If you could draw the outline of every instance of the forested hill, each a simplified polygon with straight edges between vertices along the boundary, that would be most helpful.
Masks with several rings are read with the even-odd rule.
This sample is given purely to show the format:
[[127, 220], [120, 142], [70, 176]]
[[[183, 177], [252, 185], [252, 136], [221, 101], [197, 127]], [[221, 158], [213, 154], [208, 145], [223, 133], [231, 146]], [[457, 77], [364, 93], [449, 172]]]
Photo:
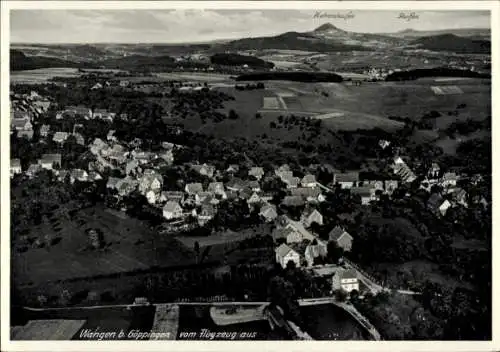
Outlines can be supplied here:
[[13, 71], [26, 70], [30, 70], [44, 68], [66, 67], [73, 68], [93, 68], [93, 65], [88, 63], [78, 63], [70, 61], [63, 60], [58, 58], [38, 56], [27, 56], [22, 52], [18, 50], [10, 50], [10, 70]]
[[436, 51], [446, 51], [458, 53], [478, 53], [487, 54], [491, 52], [491, 42], [487, 40], [481, 40], [462, 37], [452, 34], [443, 34], [432, 36], [424, 37], [417, 39], [410, 44], [418, 44], [421, 48]]
[[214, 55], [210, 59], [212, 64], [218, 65], [229, 66], [240, 66], [247, 65], [252, 68], [273, 68], [274, 64], [270, 62], [265, 61], [256, 57], [237, 54], [227, 53], [219, 53]]

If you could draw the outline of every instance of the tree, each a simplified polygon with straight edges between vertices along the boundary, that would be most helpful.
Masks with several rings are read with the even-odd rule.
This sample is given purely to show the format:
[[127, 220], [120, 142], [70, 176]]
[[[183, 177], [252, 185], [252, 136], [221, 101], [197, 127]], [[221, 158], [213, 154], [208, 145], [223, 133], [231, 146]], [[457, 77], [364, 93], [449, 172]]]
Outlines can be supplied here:
[[239, 115], [235, 112], [236, 111], [232, 109], [229, 111], [228, 118], [234, 120], [235, 120], [239, 118]]
[[341, 289], [335, 291], [335, 297], [337, 301], [341, 302], [345, 302], [348, 296], [347, 292], [345, 290]]

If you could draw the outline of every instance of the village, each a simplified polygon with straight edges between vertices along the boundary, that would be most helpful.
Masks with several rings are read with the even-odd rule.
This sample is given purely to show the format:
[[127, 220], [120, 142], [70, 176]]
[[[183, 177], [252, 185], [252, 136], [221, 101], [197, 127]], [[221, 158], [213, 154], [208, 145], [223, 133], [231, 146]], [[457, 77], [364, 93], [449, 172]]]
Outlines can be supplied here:
[[[420, 188], [431, 193], [426, 206], [437, 218], [445, 216], [450, 208], [463, 207], [467, 208], [470, 201], [488, 206], [485, 196], [470, 198], [465, 190], [458, 185], [467, 182], [478, 182], [482, 177], [467, 178], [453, 172], [442, 172], [438, 163], [432, 163], [425, 174], [418, 174], [406, 163], [404, 155], [394, 154], [388, 167], [392, 170], [392, 179], [361, 179], [358, 171], [335, 172], [330, 183], [324, 184], [319, 183], [315, 174], [307, 173], [297, 176], [286, 163], [272, 169], [257, 165], [245, 166], [247, 173], [242, 176], [239, 164], [229, 164], [225, 170], [206, 163], [200, 164], [195, 160], [181, 165], [184, 169], [201, 177], [203, 181], [186, 179], [178, 182], [174, 185], [165, 185], [161, 170], [171, 167], [178, 153], [184, 146], [165, 141], [161, 143], [161, 150], [147, 150], [140, 139], [125, 144], [116, 138], [114, 130], [108, 130], [106, 139], [84, 140], [83, 135], [77, 132], [79, 125], [73, 125], [70, 131], [53, 130], [53, 126], [45, 124], [37, 125], [37, 117], [49, 109], [50, 101], [34, 92], [29, 94], [12, 96], [11, 121], [12, 133], [27, 140], [33, 138], [35, 125], [41, 141], [52, 138], [55, 149], [23, 168], [19, 159], [11, 159], [10, 178], [36, 178], [40, 170], [50, 170], [59, 182], [91, 184], [97, 182], [105, 182], [107, 206], [124, 212], [126, 208], [123, 199], [137, 191], [163, 220], [162, 228], [165, 236], [185, 228], [204, 227], [212, 221], [221, 203], [239, 200], [247, 203], [249, 213], [257, 213], [263, 223], [273, 224], [272, 236], [275, 243], [275, 262], [285, 270], [290, 267], [305, 268], [332, 267], [332, 293], [340, 290], [346, 293], [359, 292], [361, 288], [369, 289], [366, 282], [360, 286], [360, 278], [367, 278], [351, 265], [346, 265], [343, 255], [347, 255], [355, 244], [354, 237], [343, 225], [337, 225], [330, 229], [327, 237], [318, 235], [317, 228], [324, 225], [323, 218], [318, 206], [331, 194], [347, 191], [364, 206], [378, 202], [382, 196], [390, 198], [400, 185], [410, 184], [419, 178]], [[65, 158], [62, 146], [71, 137], [94, 157], [85, 168], [65, 169], [61, 167]], [[77, 115], [89, 121], [96, 120], [112, 121], [116, 114], [103, 109], [93, 109], [83, 106], [68, 106], [62, 111], [57, 112], [56, 119], [61, 120]], [[262, 190], [261, 185], [270, 181], [277, 183], [278, 187], [271, 192]], [[390, 147], [391, 140], [379, 140], [380, 150]], [[290, 214], [286, 211], [290, 209], [300, 209]], [[341, 254], [329, 255], [332, 250]]]

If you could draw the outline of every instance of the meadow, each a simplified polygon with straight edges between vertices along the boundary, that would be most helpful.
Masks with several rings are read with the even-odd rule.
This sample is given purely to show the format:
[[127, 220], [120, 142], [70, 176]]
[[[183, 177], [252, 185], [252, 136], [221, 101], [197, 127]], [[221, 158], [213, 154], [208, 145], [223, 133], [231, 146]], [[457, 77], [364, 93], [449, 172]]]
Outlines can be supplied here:
[[[189, 249], [171, 237], [162, 236], [153, 232], [140, 221], [135, 219], [118, 217], [104, 210], [100, 207], [79, 210], [73, 219], [59, 218], [52, 224], [45, 222], [31, 230], [30, 235], [42, 237], [46, 235], [53, 236], [58, 236], [62, 239], [56, 244], [49, 247], [39, 248], [30, 248], [24, 252], [13, 252], [13, 273], [19, 285], [34, 285], [49, 281], [53, 281], [147, 269], [153, 266], [166, 267], [193, 263], [194, 256]], [[103, 249], [95, 250], [89, 248], [89, 239], [85, 231], [90, 228], [102, 230], [105, 244]]]
[[14, 71], [10, 72], [10, 80], [11, 84], [40, 84], [48, 82], [51, 79], [55, 77], [65, 77], [67, 78], [80, 76], [82, 74], [75, 68], [45, 68], [41, 69], [29, 70], [18, 71]]

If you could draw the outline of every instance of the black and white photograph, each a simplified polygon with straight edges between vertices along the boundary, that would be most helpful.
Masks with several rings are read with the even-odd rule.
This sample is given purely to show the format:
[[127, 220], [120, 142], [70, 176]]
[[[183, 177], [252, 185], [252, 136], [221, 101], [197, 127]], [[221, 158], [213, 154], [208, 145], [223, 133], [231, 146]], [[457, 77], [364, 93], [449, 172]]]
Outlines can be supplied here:
[[8, 311], [3, 312], [10, 342], [39, 341], [119, 341], [353, 341], [362, 342], [393, 341], [493, 341], [492, 164], [492, 14], [499, 14], [493, 3], [480, 9], [423, 9], [407, 7], [384, 9], [313, 7], [260, 7], [259, 1], [242, 8], [218, 8], [194, 2], [180, 8], [136, 8], [104, 7], [89, 0], [89, 6], [52, 8], [8, 8], [7, 74], [2, 100], [2, 167], [11, 169], [2, 181], [2, 213], [8, 211], [2, 226], [2, 253], [9, 257], [7, 278], [2, 277], [2, 297], [9, 296]]

